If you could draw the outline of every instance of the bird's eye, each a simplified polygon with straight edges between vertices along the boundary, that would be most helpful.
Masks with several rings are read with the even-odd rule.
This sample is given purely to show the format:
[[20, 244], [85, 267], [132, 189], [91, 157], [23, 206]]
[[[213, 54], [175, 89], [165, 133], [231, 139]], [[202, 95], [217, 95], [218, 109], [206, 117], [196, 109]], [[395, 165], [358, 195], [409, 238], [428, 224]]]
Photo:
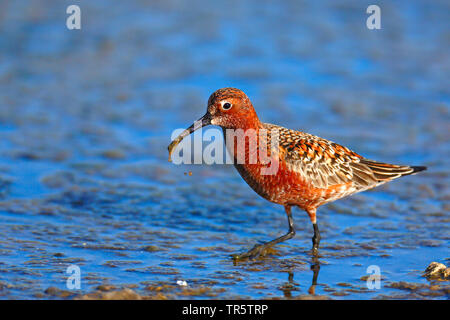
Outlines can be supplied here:
[[232, 105], [231, 103], [227, 102], [226, 102], [222, 105], [222, 109], [227, 110], [231, 109]]

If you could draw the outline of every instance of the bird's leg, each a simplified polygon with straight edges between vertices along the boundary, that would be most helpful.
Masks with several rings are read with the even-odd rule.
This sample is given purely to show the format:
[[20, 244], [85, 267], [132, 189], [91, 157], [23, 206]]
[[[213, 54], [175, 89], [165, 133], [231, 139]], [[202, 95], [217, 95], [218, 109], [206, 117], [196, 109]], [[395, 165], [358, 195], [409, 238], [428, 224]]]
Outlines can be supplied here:
[[312, 238], [313, 245], [312, 250], [313, 254], [317, 254], [321, 237], [320, 234], [316, 219], [316, 209], [308, 209], [306, 210], [313, 224], [314, 234]]
[[321, 238], [317, 223], [314, 223], [313, 226], [314, 230], [314, 234], [312, 238], [313, 246], [313, 253], [315, 253], [315, 255], [318, 251], [320, 240]]
[[262, 244], [256, 245], [250, 250], [248, 252], [238, 255], [233, 255], [233, 260], [239, 260], [247, 258], [253, 259], [261, 255], [270, 247], [279, 243], [287, 240], [292, 238], [295, 234], [294, 225], [292, 216], [291, 211], [291, 206], [287, 205], [286, 204], [285, 209], [288, 219], [288, 223], [289, 229], [286, 234], [268, 242]]

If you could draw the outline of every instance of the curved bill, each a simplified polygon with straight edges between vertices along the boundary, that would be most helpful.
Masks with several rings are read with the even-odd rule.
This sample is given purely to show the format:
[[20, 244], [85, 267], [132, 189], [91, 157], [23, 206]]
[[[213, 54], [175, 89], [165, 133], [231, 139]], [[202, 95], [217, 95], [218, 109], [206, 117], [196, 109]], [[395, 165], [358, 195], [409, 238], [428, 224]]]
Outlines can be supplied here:
[[169, 155], [168, 161], [171, 162], [171, 155], [176, 146], [187, 136], [194, 132], [195, 131], [203, 127], [211, 124], [211, 118], [208, 112], [205, 115], [196, 121], [189, 127], [182, 132], [177, 138], [172, 141], [168, 147]]

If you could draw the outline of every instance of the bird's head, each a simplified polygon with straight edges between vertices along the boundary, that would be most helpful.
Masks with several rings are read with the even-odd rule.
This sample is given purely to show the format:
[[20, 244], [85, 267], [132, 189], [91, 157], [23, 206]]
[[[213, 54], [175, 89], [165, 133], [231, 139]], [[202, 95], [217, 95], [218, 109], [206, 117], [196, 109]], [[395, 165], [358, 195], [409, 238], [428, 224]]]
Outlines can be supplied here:
[[258, 118], [250, 100], [244, 92], [238, 89], [232, 88], [223, 88], [216, 91], [209, 97], [208, 102], [207, 111], [204, 117], [210, 120], [210, 124], [219, 126], [225, 129], [250, 129], [260, 124]]
[[169, 153], [171, 153], [174, 147], [181, 142], [182, 139], [200, 128], [210, 125], [216, 125], [221, 127], [224, 129], [257, 129], [261, 124], [250, 100], [244, 92], [235, 88], [223, 88], [216, 91], [209, 97], [206, 114], [181, 133], [169, 146]]

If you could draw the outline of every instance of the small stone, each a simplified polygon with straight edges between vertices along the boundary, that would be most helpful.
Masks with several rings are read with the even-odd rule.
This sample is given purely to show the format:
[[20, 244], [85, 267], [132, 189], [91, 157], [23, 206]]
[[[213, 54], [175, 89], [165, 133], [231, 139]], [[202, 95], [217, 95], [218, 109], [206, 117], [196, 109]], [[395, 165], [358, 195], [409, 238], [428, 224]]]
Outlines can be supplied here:
[[432, 262], [426, 269], [424, 273], [425, 276], [431, 278], [439, 278], [445, 280], [450, 279], [450, 268], [446, 267], [444, 264], [436, 262]]

